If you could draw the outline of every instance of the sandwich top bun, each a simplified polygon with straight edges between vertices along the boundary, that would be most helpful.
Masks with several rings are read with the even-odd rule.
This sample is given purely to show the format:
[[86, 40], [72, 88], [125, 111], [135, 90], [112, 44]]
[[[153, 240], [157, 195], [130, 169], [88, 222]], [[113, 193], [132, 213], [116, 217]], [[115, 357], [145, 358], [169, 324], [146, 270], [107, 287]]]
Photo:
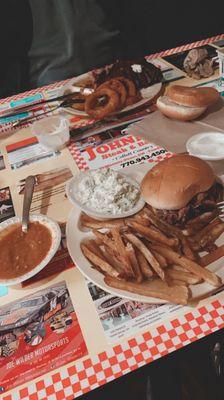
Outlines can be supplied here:
[[168, 96], [162, 96], [157, 99], [157, 106], [162, 113], [168, 117], [172, 119], [175, 119], [183, 121], [189, 121], [199, 117], [200, 115], [204, 113], [207, 108], [208, 107], [191, 107], [178, 104], [170, 100]]
[[165, 96], [162, 96], [157, 99], [157, 106], [160, 111], [165, 115], [170, 118], [179, 120], [184, 121], [189, 121], [199, 117], [200, 115], [204, 113], [208, 106], [212, 105], [218, 101], [220, 97], [219, 93], [216, 89], [207, 87], [199, 88], [194, 88], [183, 86], [177, 85], [173, 85], [169, 87]]
[[178, 104], [191, 107], [207, 107], [217, 102], [220, 96], [219, 93], [216, 89], [208, 87], [197, 88], [193, 88], [184, 86], [177, 85], [173, 85], [168, 87], [167, 94], [170, 100]]
[[215, 176], [210, 166], [204, 161], [196, 157], [188, 155], [178, 155], [158, 163], [144, 177], [141, 184], [141, 193], [146, 203], [157, 209], [173, 210], [177, 210], [187, 205], [192, 198], [197, 194], [208, 190], [215, 183]]

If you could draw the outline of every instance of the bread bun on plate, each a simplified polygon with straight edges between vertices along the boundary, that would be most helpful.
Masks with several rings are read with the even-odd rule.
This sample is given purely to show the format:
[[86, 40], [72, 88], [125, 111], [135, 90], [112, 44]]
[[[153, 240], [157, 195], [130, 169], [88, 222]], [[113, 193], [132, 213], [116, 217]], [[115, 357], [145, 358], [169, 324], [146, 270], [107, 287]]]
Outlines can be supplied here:
[[220, 97], [219, 93], [216, 89], [207, 87], [203, 88], [194, 88], [177, 85], [173, 85], [168, 88], [166, 96], [162, 96], [157, 99], [157, 106], [160, 111], [165, 115], [170, 118], [184, 121], [189, 121], [199, 117], [200, 115], [204, 113], [208, 106], [216, 103]]
[[157, 102], [157, 106], [162, 113], [168, 117], [172, 119], [175, 119], [183, 121], [189, 121], [194, 119], [198, 117], [205, 112], [206, 108], [207, 107], [189, 107], [175, 103], [174, 102], [170, 100], [168, 96], [163, 96], [158, 98]]
[[175, 102], [175, 103], [191, 107], [207, 107], [217, 102], [219, 98], [219, 93], [216, 89], [209, 87], [195, 88], [177, 85], [171, 85], [167, 91], [167, 95], [171, 101]]

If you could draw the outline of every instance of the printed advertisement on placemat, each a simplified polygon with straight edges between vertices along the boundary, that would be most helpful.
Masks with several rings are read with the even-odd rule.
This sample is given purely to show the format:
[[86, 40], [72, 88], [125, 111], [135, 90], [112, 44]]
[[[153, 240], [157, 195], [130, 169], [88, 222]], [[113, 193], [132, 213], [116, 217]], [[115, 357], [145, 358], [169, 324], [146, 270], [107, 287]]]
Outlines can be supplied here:
[[3, 392], [16, 386], [20, 385], [61, 366], [80, 358], [87, 354], [87, 350], [73, 306], [70, 297], [67, 287], [65, 282], [60, 282], [10, 304], [0, 307], [0, 391]]
[[124, 338], [135, 335], [142, 329], [149, 327], [149, 325], [168, 317], [172, 314], [176, 313], [180, 310], [185, 313], [189, 307], [184, 307], [173, 304], [155, 304], [143, 303], [136, 301], [132, 301], [109, 294], [89, 281], [88, 288], [96, 309], [98, 315], [106, 336], [109, 343], [115, 343]]
[[169, 152], [155, 144], [149, 143], [140, 136], [133, 136], [128, 134], [128, 126], [121, 128], [118, 127], [92, 136], [75, 143], [70, 146], [71, 153], [76, 162], [79, 169], [84, 171], [90, 169], [96, 169], [104, 167], [111, 167], [114, 169], [120, 169], [137, 164], [145, 162], [155, 163], [164, 158], [169, 156]]

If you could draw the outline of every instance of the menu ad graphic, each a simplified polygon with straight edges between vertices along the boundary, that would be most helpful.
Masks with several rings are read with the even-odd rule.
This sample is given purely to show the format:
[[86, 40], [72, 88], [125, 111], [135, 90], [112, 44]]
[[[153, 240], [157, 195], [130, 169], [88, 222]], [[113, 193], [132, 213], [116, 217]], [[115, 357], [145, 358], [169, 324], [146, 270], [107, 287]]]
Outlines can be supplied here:
[[0, 394], [16, 386], [20, 385], [61, 366], [82, 357], [88, 353], [77, 318], [70, 297], [70, 295], [65, 282], [61, 282], [14, 302], [0, 307]]
[[151, 163], [156, 162], [168, 155], [168, 152], [164, 149], [152, 143], [148, 142], [140, 136], [133, 136], [129, 134], [127, 128], [121, 130], [118, 128], [114, 128], [109, 133], [107, 132], [92, 136], [85, 139], [72, 145], [71, 152], [80, 170], [96, 169], [104, 167], [111, 167], [114, 169], [120, 169], [137, 164], [145, 162], [149, 162]]
[[53, 151], [43, 148], [39, 143], [36, 137], [32, 137], [6, 146], [6, 148], [8, 155], [10, 165], [13, 170], [26, 166], [39, 161], [49, 159], [56, 156], [60, 155], [60, 151]]
[[[176, 67], [182, 70], [184, 70], [184, 61], [187, 56], [189, 52], [189, 50], [187, 50], [180, 52], [176, 53], [163, 57], [164, 59], [165, 60]], [[208, 57], [210, 60], [214, 60], [217, 56], [217, 54], [216, 49], [212, 46], [208, 45], [204, 45], [197, 48], [198, 49], [203, 49], [207, 51]], [[215, 63], [215, 67], [218, 67], [218, 63], [216, 61]]]
[[189, 307], [185, 307], [173, 304], [152, 304], [129, 300], [110, 294], [101, 289], [92, 283], [88, 281], [88, 288], [96, 309], [106, 336], [109, 343], [114, 343], [118, 342], [122, 339], [137, 334], [142, 329], [147, 329], [152, 324], [170, 316], [172, 314], [179, 312], [186, 312]]
[[7, 219], [12, 217], [15, 216], [14, 208], [11, 196], [10, 187], [0, 188], [0, 222], [2, 222]]

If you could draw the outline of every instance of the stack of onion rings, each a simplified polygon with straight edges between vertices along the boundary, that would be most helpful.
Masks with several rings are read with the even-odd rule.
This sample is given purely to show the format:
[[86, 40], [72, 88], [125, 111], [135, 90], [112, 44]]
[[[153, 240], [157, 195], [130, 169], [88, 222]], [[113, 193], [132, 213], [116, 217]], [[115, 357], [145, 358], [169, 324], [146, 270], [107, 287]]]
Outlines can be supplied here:
[[134, 104], [141, 99], [141, 95], [137, 90], [134, 82], [127, 78], [121, 76], [116, 78], [110, 79], [98, 86], [94, 92], [86, 98], [85, 106], [85, 110], [87, 114], [96, 119], [101, 119], [118, 111], [122, 109], [127, 106]]
[[99, 86], [97, 89], [98, 90], [105, 87], [109, 87], [111, 89], [115, 91], [119, 94], [120, 102], [119, 108], [123, 108], [126, 105], [127, 93], [125, 85], [119, 80], [117, 79], [110, 79]]

